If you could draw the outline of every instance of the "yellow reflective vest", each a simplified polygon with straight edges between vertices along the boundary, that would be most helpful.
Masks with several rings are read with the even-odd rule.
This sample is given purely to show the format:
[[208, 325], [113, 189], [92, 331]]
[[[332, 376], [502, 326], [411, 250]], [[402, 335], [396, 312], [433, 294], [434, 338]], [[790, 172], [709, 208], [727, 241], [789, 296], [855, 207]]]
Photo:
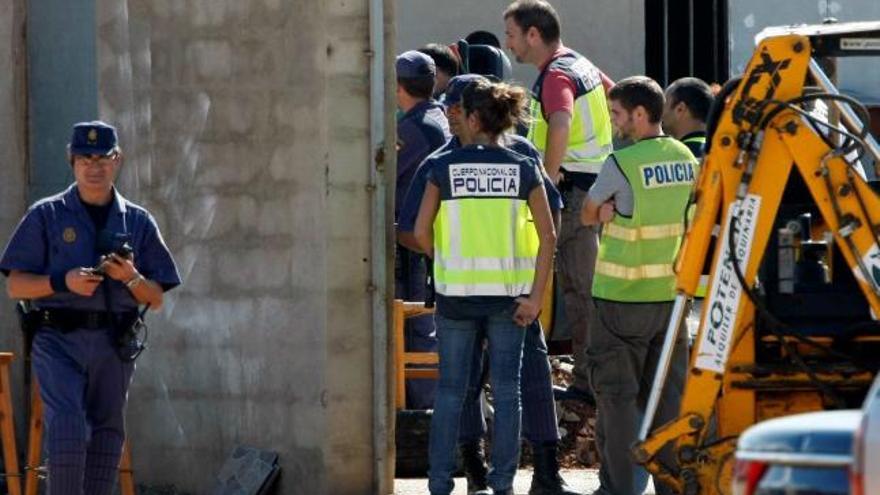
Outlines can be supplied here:
[[598, 174], [609, 153], [613, 150], [612, 141], [612, 130], [607, 102], [599, 70], [588, 60], [572, 50], [548, 62], [532, 87], [532, 98], [530, 110], [532, 120], [528, 133], [528, 139], [543, 153], [545, 152], [548, 129], [547, 117], [540, 103], [544, 80], [550, 70], [561, 70], [575, 83], [576, 88], [574, 106], [566, 154], [562, 164], [562, 169], [572, 172]]
[[617, 164], [633, 190], [634, 208], [630, 218], [617, 213], [613, 221], [603, 226], [592, 289], [593, 297], [622, 302], [661, 302], [674, 300], [675, 291], [675, 277], [673, 266], [684, 230], [684, 213], [690, 193], [698, 172], [698, 163], [687, 147], [671, 137], [662, 136], [643, 140], [613, 153]]
[[468, 146], [435, 156], [441, 163], [430, 165], [434, 171], [432, 181], [440, 188], [441, 198], [439, 209], [434, 222], [434, 280], [437, 293], [451, 297], [484, 296], [502, 296], [517, 297], [531, 292], [535, 272], [539, 241], [528, 205], [528, 196], [532, 189], [543, 184], [537, 164], [533, 160], [505, 148], [477, 146]]

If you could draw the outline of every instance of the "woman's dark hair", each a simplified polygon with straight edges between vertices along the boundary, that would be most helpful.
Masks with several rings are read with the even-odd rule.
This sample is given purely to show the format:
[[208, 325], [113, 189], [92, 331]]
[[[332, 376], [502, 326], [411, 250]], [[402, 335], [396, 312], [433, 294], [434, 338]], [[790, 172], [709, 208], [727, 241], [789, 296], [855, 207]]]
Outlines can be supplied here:
[[483, 131], [492, 136], [497, 136], [527, 119], [526, 107], [527, 99], [527, 93], [523, 88], [509, 84], [484, 80], [479, 80], [472, 83], [464, 89], [462, 96], [462, 107], [466, 115], [476, 113]]

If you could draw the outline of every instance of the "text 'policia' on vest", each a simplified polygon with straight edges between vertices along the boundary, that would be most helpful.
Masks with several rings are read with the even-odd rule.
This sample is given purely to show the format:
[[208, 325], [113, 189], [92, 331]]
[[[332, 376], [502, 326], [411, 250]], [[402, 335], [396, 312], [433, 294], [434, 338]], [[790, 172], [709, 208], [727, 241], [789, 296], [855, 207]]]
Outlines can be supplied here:
[[592, 290], [595, 298], [621, 302], [658, 302], [673, 301], [675, 294], [675, 276], [672, 268], [685, 229], [684, 212], [699, 166], [693, 155], [685, 145], [670, 137], [662, 136], [643, 140], [613, 153], [616, 163], [632, 187], [634, 202], [632, 215], [628, 218], [618, 213], [610, 223], [604, 225]]
[[547, 117], [541, 104], [541, 94], [544, 80], [550, 70], [561, 70], [574, 81], [576, 89], [574, 106], [566, 154], [562, 164], [563, 169], [570, 172], [598, 174], [604, 161], [612, 150], [612, 131], [605, 93], [598, 69], [586, 58], [574, 52], [567, 52], [550, 61], [540, 74], [532, 88], [532, 99], [530, 111], [532, 118], [532, 122], [529, 128], [528, 137], [542, 153], [545, 152], [548, 129]]
[[647, 189], [679, 185], [685, 182], [693, 183], [695, 179], [694, 165], [689, 162], [674, 162], [672, 163], [662, 163], [646, 165], [639, 167], [642, 180], [642, 186]]
[[500, 164], [479, 166], [468, 164], [458, 164], [449, 166], [451, 181], [451, 192], [453, 197], [474, 196], [513, 195], [518, 194], [519, 180], [519, 167], [515, 165], [504, 165]]

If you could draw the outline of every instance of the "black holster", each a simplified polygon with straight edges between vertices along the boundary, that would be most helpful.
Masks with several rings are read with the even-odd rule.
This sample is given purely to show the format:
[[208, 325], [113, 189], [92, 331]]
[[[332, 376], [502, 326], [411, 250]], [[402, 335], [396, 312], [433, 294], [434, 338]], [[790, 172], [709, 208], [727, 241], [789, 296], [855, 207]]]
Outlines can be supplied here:
[[424, 303], [425, 308], [432, 308], [435, 306], [436, 298], [435, 284], [433, 270], [433, 261], [429, 256], [424, 256], [426, 267], [426, 278], [425, 285], [426, 283]]
[[19, 319], [20, 327], [22, 331], [24, 339], [24, 348], [25, 356], [29, 356], [31, 350], [34, 337], [39, 328], [42, 317], [41, 313], [30, 305], [29, 301], [22, 300], [16, 303], [16, 313]]

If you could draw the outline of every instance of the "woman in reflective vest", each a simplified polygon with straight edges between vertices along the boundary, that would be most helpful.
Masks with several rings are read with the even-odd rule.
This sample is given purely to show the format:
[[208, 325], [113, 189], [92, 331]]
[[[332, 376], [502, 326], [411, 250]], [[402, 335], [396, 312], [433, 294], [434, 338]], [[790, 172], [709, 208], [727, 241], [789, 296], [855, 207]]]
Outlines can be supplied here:
[[418, 244], [434, 259], [434, 279], [437, 296], [436, 322], [439, 345], [440, 375], [430, 433], [429, 460], [429, 488], [432, 495], [448, 495], [454, 487], [452, 476], [456, 469], [455, 454], [461, 412], [467, 389], [474, 348], [478, 343], [478, 328], [486, 330], [495, 413], [492, 461], [489, 484], [495, 494], [511, 493], [519, 455], [521, 406], [519, 380], [524, 328], [536, 319], [547, 284], [555, 242], [555, 233], [539, 167], [534, 160], [502, 147], [499, 140], [504, 131], [514, 126], [525, 113], [526, 91], [505, 84], [476, 81], [463, 91], [462, 102], [466, 123], [461, 134], [462, 148], [433, 155], [421, 166], [431, 169], [414, 231]]

